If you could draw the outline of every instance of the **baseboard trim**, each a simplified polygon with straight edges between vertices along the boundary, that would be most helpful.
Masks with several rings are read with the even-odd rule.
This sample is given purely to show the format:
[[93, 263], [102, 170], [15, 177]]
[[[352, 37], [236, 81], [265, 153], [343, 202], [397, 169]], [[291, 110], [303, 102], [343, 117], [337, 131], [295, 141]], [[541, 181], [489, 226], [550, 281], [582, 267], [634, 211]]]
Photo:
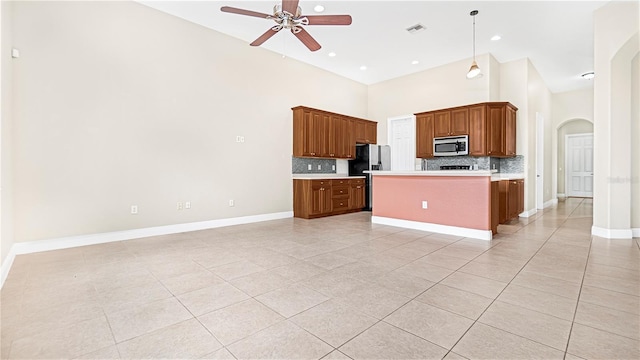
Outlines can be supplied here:
[[0, 289], [2, 288], [6, 279], [7, 278], [14, 261], [16, 256], [15, 250], [13, 246], [12, 246], [9, 251], [5, 259], [2, 263], [2, 265], [0, 268]]
[[556, 198], [548, 201], [543, 204], [543, 209], [545, 209], [549, 207], [554, 206], [558, 204], [558, 198]]
[[236, 225], [252, 223], [289, 218], [293, 217], [293, 211], [282, 212], [213, 220], [206, 221], [136, 229], [121, 231], [74, 236], [17, 243], [13, 244], [6, 259], [2, 264], [1, 270], [0, 289], [4, 283], [12, 265], [16, 255], [63, 249], [91, 245], [149, 237], [153, 236], [166, 235], [191, 231], [203, 230]]
[[609, 239], [631, 239], [634, 233], [633, 229], [610, 229], [593, 226], [592, 227], [591, 235]]
[[562, 193], [558, 193], [557, 196], [558, 199], [565, 199], [567, 198], [566, 194]]
[[372, 216], [371, 219], [372, 223], [425, 231], [450, 235], [460, 236], [489, 241], [492, 240], [492, 234], [491, 230], [482, 230], [460, 227], [443, 225], [430, 223], [383, 217], [377, 216]]
[[535, 209], [526, 210], [519, 214], [519, 217], [527, 218], [532, 216], [536, 214], [537, 213], [537, 209], [533, 208]]
[[633, 238], [640, 238], [640, 228], [632, 228], [631, 231], [632, 229], [632, 234]]

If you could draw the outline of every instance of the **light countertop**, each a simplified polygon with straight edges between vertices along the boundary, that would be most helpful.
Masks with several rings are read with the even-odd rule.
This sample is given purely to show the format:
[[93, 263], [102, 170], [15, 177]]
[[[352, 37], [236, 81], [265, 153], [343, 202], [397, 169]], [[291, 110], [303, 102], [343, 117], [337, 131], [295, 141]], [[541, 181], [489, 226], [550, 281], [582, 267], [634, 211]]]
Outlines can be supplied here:
[[492, 181], [509, 180], [524, 179], [525, 177], [523, 173], [496, 173], [492, 175]]
[[445, 170], [423, 171], [410, 171], [365, 171], [366, 173], [370, 173], [374, 176], [462, 176], [479, 177], [486, 176], [484, 177], [492, 176], [493, 171], [487, 170]]
[[309, 174], [292, 174], [293, 179], [309, 180], [318, 179], [364, 179], [366, 176], [350, 176], [347, 174], [334, 174], [336, 173], [322, 174], [313, 173]]

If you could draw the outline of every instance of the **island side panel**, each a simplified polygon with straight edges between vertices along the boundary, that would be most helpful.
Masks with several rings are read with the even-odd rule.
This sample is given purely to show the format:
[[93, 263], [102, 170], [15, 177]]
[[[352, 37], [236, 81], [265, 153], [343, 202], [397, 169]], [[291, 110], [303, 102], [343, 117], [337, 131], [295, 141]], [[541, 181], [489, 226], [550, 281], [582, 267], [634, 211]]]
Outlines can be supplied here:
[[[491, 230], [490, 216], [491, 212], [490, 195], [490, 177], [482, 176], [475, 177], [435, 176], [373, 176], [373, 208], [372, 215], [376, 216], [482, 230]], [[422, 209], [422, 200], [427, 200], [428, 208]]]

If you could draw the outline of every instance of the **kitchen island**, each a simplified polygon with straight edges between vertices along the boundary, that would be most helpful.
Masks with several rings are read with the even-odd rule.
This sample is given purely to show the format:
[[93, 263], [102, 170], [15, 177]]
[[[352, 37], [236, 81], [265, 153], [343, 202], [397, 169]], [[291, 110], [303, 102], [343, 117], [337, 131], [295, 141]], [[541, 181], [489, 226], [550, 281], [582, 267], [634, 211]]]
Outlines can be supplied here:
[[492, 171], [476, 170], [450, 170], [448, 171], [371, 171], [373, 186], [373, 199], [372, 222], [374, 223], [479, 239], [490, 240], [497, 229], [498, 211], [498, 184]]

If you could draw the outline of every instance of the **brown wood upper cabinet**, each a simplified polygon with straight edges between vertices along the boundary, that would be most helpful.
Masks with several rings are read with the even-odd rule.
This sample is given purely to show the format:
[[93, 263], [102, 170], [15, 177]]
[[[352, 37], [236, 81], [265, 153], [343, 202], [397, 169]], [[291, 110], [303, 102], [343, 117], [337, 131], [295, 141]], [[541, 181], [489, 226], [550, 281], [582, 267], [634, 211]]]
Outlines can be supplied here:
[[469, 117], [467, 107], [453, 109], [434, 112], [434, 137], [443, 137], [461, 135], [469, 135]]
[[[433, 149], [427, 149], [427, 146], [432, 147], [433, 138], [469, 134], [469, 156], [512, 157], [516, 155], [516, 116], [517, 108], [507, 102], [488, 102], [448, 109], [438, 110], [416, 114], [416, 157], [421, 158], [433, 158]], [[433, 120], [426, 120], [429, 115]]]
[[293, 108], [293, 156], [300, 157], [335, 158], [351, 159], [355, 157], [355, 143], [375, 144], [377, 137], [377, 122], [370, 121], [301, 106]]
[[416, 117], [416, 158], [431, 158], [434, 156], [433, 151], [434, 125], [434, 113], [429, 113], [424, 115], [420, 115]]

